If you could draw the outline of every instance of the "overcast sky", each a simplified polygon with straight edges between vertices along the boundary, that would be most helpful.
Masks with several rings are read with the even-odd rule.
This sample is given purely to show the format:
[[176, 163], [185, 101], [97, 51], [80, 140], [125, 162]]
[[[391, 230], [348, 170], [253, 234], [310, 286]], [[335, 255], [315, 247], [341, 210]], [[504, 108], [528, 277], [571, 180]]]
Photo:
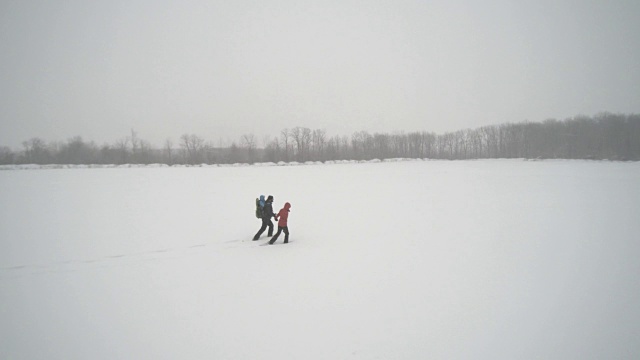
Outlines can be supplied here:
[[63, 141], [77, 135], [100, 144], [112, 143], [136, 131], [140, 137], [160, 147], [168, 137], [176, 143], [183, 133], [195, 134], [214, 142], [236, 140], [243, 134], [253, 133], [261, 141], [265, 135], [277, 136], [282, 129], [299, 126], [323, 129], [330, 135], [350, 135], [353, 131], [386, 132], [424, 130], [438, 133], [507, 122], [536, 121], [602, 112], [640, 113], [640, 1], [578, 1], [550, 0], [424, 1], [376, 0], [356, 1], [244, 0], [224, 1], [110, 0], [84, 1], [0, 0], [0, 145], [20, 148], [22, 141], [38, 136], [48, 141]]

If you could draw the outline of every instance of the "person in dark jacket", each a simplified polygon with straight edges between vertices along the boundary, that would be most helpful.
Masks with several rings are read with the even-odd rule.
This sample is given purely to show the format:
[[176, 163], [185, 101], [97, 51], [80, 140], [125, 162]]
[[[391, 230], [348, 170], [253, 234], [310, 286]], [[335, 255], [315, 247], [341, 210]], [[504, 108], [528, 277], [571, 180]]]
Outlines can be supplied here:
[[273, 232], [273, 228], [274, 226], [271, 220], [272, 217], [275, 217], [272, 206], [273, 196], [269, 195], [266, 200], [263, 208], [262, 221], [262, 226], [256, 234], [253, 239], [254, 241], [259, 239], [261, 235], [265, 230], [268, 226], [268, 236], [272, 236]]
[[269, 242], [269, 244], [273, 244], [277, 239], [283, 231], [285, 235], [284, 243], [288, 243], [289, 234], [288, 227], [288, 217], [290, 210], [291, 206], [288, 201], [275, 217], [278, 222], [278, 231]]

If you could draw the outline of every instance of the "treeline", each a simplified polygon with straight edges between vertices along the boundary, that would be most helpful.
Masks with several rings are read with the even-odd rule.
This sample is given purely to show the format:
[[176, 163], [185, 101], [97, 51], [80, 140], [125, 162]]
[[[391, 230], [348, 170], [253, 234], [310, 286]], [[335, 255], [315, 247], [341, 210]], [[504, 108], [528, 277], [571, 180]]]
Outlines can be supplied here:
[[364, 160], [398, 158], [465, 159], [498, 158], [589, 159], [640, 160], [640, 115], [603, 113], [593, 117], [579, 116], [561, 121], [549, 120], [540, 123], [526, 122], [487, 126], [438, 135], [430, 132], [419, 132], [388, 134], [380, 133], [357, 132], [349, 136], [327, 136], [325, 130], [298, 127], [282, 130], [278, 136], [265, 138], [262, 147], [258, 147], [256, 137], [252, 134], [243, 135], [238, 142], [223, 148], [214, 146], [197, 135], [183, 134], [177, 144], [168, 139], [162, 148], [155, 148], [132, 131], [130, 135], [112, 144], [97, 145], [93, 142], [86, 142], [80, 137], [74, 137], [65, 142], [47, 143], [39, 137], [24, 141], [22, 151], [14, 152], [9, 147], [0, 147], [0, 164], [178, 164], [231, 164], [236, 163], [349, 160]]

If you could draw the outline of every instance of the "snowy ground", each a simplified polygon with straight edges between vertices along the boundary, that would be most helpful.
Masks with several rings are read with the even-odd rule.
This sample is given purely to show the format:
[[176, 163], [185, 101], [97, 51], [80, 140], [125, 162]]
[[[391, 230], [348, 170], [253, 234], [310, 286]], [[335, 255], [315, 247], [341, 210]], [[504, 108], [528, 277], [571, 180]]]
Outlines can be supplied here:
[[[425, 161], [331, 165], [174, 168], [3, 170], [0, 176], [0, 359], [539, 359], [640, 359], [640, 163], [495, 160], [491, 161]], [[292, 205], [289, 221], [292, 241], [289, 245], [259, 246], [267, 240], [249, 241], [261, 224], [254, 216], [254, 200], [259, 194], [274, 194], [276, 211], [288, 200]]]

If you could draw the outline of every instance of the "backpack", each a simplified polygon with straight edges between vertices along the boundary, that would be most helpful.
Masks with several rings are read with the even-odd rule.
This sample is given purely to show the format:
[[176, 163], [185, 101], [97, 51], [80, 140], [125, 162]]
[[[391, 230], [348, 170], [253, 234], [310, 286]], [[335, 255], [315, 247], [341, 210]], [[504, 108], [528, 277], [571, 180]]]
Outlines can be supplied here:
[[256, 198], [256, 207], [255, 214], [257, 218], [261, 219], [263, 215], [263, 208], [264, 207], [260, 206], [260, 202], [259, 198]]

